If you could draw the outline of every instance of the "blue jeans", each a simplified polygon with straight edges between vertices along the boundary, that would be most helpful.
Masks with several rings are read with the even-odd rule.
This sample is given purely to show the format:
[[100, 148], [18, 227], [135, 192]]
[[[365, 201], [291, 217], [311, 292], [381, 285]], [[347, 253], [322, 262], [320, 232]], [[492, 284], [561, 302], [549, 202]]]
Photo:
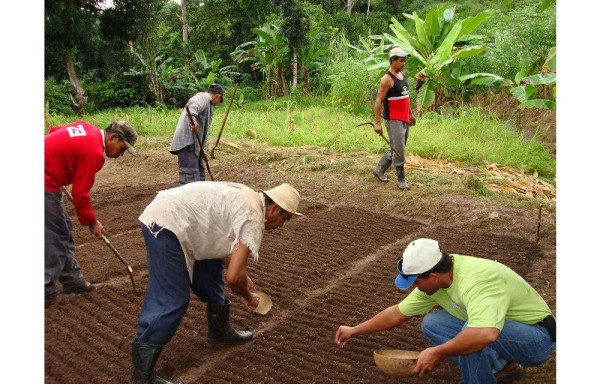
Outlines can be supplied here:
[[[465, 384], [479, 384], [496, 383], [494, 373], [502, 369], [506, 362], [516, 362], [524, 366], [533, 366], [541, 364], [548, 360], [555, 348], [555, 343], [551, 341], [550, 337], [546, 329], [540, 325], [530, 325], [507, 320], [497, 340], [487, 346], [481, 351], [470, 354], [450, 357], [450, 359], [459, 364], [460, 370]], [[427, 314], [422, 321], [422, 329], [424, 334], [433, 345], [440, 345], [455, 337], [466, 326], [465, 322], [451, 315], [446, 310], [439, 310]]]
[[196, 260], [193, 269], [193, 284], [190, 280], [183, 251], [176, 235], [172, 232], [155, 224], [150, 229], [142, 222], [141, 227], [146, 246], [148, 270], [148, 283], [144, 303], [138, 321], [137, 333], [138, 341], [159, 345], [164, 345], [173, 337], [187, 310], [189, 303], [189, 294], [190, 288], [201, 301], [219, 304], [225, 304], [223, 273], [225, 267], [220, 259]]

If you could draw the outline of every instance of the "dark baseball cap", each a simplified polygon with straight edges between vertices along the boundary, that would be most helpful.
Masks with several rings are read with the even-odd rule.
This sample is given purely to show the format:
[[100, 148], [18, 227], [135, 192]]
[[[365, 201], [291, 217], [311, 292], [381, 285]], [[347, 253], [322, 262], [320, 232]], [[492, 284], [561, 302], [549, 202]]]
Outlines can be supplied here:
[[136, 157], [137, 152], [133, 146], [137, 140], [137, 132], [128, 122], [124, 121], [114, 121], [108, 128], [119, 135], [124, 141], [128, 152]]
[[223, 87], [219, 84], [218, 83], [214, 83], [210, 85], [207, 91], [207, 92], [211, 92], [216, 93], [221, 95], [221, 102], [225, 101], [224, 100], [224, 91]]

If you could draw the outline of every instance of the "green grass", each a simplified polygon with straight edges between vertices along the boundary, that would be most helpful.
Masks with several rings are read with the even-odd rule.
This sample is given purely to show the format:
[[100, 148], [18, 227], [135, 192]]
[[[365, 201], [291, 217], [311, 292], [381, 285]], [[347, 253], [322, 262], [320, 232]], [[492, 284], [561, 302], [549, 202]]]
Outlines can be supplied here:
[[418, 124], [412, 128], [409, 137], [408, 150], [429, 158], [439, 157], [452, 161], [462, 161], [476, 165], [481, 165], [483, 160], [505, 166], [510, 166], [531, 174], [537, 172], [539, 176], [550, 178], [555, 176], [556, 163], [552, 156], [542, 144], [535, 140], [526, 141], [522, 134], [510, 129], [507, 123], [484, 113], [478, 108], [461, 108], [451, 116], [445, 117], [435, 114], [429, 114], [419, 119]]
[[[387, 144], [375, 134], [371, 126], [354, 127], [357, 124], [373, 120], [371, 113], [359, 115], [333, 105], [325, 98], [315, 99], [282, 99], [244, 104], [240, 106], [232, 105], [224, 131], [221, 138], [228, 141], [253, 140], [272, 146], [314, 146], [331, 148], [341, 152], [362, 151], [379, 155], [387, 149]], [[483, 161], [516, 168], [529, 173], [537, 172], [540, 177], [551, 179], [555, 176], [556, 163], [551, 154], [536, 140], [526, 141], [521, 134], [510, 129], [509, 124], [484, 113], [479, 108], [463, 107], [446, 116], [430, 113], [420, 117], [416, 126], [410, 128], [407, 151], [428, 158], [442, 158], [449, 161], [458, 161], [477, 166], [483, 166]], [[158, 108], [144, 108], [138, 107], [84, 115], [82, 119], [103, 128], [115, 119], [129, 120], [141, 136], [161, 137], [167, 139], [172, 136], [181, 111]], [[227, 105], [218, 105], [215, 111], [209, 140], [214, 141], [221, 127]], [[50, 115], [45, 127], [75, 120], [75, 116]]]

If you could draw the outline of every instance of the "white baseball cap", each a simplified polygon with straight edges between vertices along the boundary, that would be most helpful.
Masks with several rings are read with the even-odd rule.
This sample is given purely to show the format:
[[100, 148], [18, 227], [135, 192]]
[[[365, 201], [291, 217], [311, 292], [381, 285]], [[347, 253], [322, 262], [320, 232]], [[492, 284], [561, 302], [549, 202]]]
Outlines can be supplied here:
[[438, 241], [424, 238], [420, 238], [411, 242], [406, 248], [401, 259], [398, 263], [398, 275], [395, 280], [395, 285], [400, 289], [406, 290], [413, 284], [419, 275], [432, 269], [442, 258], [442, 253]]
[[404, 51], [402, 48], [398, 47], [393, 47], [389, 52], [389, 58], [398, 57], [410, 57], [411, 55]]

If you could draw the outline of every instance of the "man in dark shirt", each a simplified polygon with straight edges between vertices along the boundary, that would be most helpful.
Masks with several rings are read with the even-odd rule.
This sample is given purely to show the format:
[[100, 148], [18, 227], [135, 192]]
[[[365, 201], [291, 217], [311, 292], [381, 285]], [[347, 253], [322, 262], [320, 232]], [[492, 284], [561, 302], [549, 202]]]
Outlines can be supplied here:
[[410, 189], [406, 181], [404, 168], [405, 160], [405, 146], [408, 138], [409, 126], [415, 125], [415, 119], [410, 109], [409, 86], [403, 71], [407, 58], [411, 56], [400, 48], [393, 48], [389, 53], [390, 67], [380, 81], [376, 100], [374, 104], [374, 127], [376, 134], [382, 135], [381, 123], [382, 111], [390, 142], [392, 146], [381, 158], [373, 173], [380, 181], [385, 182], [390, 180], [383, 174], [393, 163], [395, 167], [398, 180], [397, 186], [401, 189]]

